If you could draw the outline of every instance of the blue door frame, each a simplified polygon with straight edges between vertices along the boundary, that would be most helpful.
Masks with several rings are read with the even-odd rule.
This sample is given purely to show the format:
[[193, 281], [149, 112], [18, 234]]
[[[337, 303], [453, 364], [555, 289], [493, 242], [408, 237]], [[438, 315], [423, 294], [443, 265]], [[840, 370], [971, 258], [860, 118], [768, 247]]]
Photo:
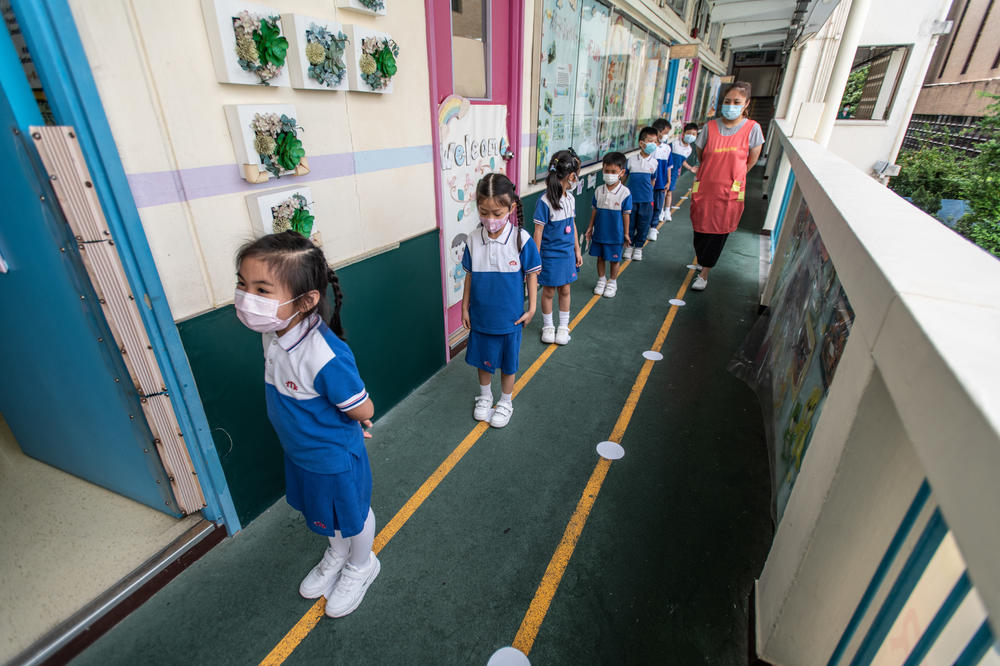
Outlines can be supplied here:
[[205, 496], [206, 506], [203, 513], [207, 519], [224, 524], [230, 534], [240, 530], [240, 525], [191, 370], [163, 289], [94, 79], [67, 0], [12, 0], [12, 5], [57, 124], [74, 126], [133, 293], [147, 295], [151, 307], [139, 309], [168, 390], [177, 418]]
[[669, 61], [667, 81], [663, 110], [663, 114], [670, 119], [674, 103], [675, 91], [679, 65], [679, 60], [674, 59]]

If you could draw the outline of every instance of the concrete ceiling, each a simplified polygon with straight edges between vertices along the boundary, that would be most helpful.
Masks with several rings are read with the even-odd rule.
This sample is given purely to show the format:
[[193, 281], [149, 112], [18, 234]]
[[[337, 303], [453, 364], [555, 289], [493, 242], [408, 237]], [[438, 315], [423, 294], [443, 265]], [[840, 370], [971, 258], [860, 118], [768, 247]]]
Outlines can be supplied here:
[[722, 37], [728, 40], [731, 50], [767, 47], [786, 46], [806, 35], [817, 32], [839, 3], [839, 0], [714, 0], [711, 10], [711, 22], [722, 24]]

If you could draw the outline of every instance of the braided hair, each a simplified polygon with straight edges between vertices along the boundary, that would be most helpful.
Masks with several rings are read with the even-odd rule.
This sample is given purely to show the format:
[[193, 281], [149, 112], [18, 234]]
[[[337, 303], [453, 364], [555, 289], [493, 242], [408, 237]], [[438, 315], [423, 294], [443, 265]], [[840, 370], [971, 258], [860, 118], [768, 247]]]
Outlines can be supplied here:
[[477, 205], [487, 199], [495, 198], [505, 206], [515, 205], [517, 225], [517, 250], [521, 251], [523, 243], [521, 232], [524, 224], [522, 203], [511, 180], [504, 174], [493, 172], [489, 172], [478, 183], [476, 189]]
[[561, 210], [560, 200], [565, 193], [562, 182], [566, 177], [579, 171], [579, 161], [575, 153], [571, 150], [560, 150], [553, 155], [549, 164], [549, 169], [546, 179], [546, 193], [550, 204], [554, 210]]
[[[286, 287], [298, 299], [314, 290], [322, 294], [319, 303], [305, 315], [307, 316], [318, 310], [333, 332], [343, 340], [345, 336], [341, 320], [341, 309], [343, 298], [338, 276], [328, 264], [321, 249], [299, 233], [290, 230], [280, 233], [266, 235], [243, 245], [237, 252], [236, 263], [238, 268], [246, 258], [255, 258], [265, 263], [278, 281]], [[325, 296], [328, 286], [333, 289], [333, 306]]]

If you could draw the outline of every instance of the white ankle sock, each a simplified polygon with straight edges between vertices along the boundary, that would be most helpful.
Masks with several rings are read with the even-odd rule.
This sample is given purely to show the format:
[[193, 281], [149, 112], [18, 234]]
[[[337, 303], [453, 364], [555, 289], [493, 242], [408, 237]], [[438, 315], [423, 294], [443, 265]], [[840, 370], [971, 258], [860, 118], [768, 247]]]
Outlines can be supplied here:
[[553, 326], [553, 313], [546, 313], [542, 312], [543, 322], [543, 327], [549, 327]]
[[568, 327], [569, 322], [570, 318], [570, 311], [565, 311], [559, 310], [559, 327]]
[[607, 284], [611, 284], [616, 285], [617, 281], [616, 279], [610, 279]]
[[492, 400], [493, 396], [492, 392], [491, 384], [490, 384], [480, 386], [481, 392], [481, 396], [490, 398]]
[[512, 393], [502, 393], [499, 402], [505, 402], [509, 404], [512, 404]]

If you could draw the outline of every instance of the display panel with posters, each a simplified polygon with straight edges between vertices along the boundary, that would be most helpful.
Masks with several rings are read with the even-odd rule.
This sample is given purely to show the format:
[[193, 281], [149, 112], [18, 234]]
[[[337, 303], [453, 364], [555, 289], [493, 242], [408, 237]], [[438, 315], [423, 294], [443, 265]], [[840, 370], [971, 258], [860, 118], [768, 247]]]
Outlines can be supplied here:
[[650, 35], [646, 41], [646, 56], [639, 87], [640, 94], [638, 109], [638, 125], [649, 125], [662, 115], [662, 107], [666, 83], [669, 50], [665, 43]]
[[757, 322], [728, 368], [755, 390], [764, 410], [772, 474], [773, 511], [778, 521], [783, 514], [852, 328], [854, 313], [807, 205], [803, 199], [796, 216], [784, 262], [769, 310]]
[[685, 113], [690, 91], [692, 74], [694, 67], [694, 59], [686, 58], [679, 61], [678, 72], [674, 93], [673, 104], [669, 117], [673, 130], [673, 134], [679, 134], [682, 130], [685, 120]]
[[628, 22], [622, 15], [614, 15], [608, 38], [608, 51], [604, 74], [604, 96], [601, 106], [599, 141], [602, 153], [620, 149], [618, 140], [625, 112], [627, 77], [631, 61], [631, 33]]
[[603, 96], [603, 73], [608, 51], [607, 38], [611, 12], [607, 6], [596, 0], [582, 0], [582, 14], [576, 88], [576, 98], [573, 127], [573, 144], [582, 162], [586, 164], [597, 160], [602, 154], [598, 139], [599, 117]]
[[552, 155], [573, 145], [574, 106], [576, 96], [578, 56], [581, 42], [581, 3], [562, 0], [544, 0], [541, 40], [535, 170], [536, 177], [544, 176]]
[[637, 25], [629, 22], [631, 67], [627, 70], [625, 96], [622, 122], [619, 127], [618, 140], [618, 150], [623, 151], [631, 150], [636, 147], [638, 128], [638, 118], [640, 90], [646, 57], [645, 48], [647, 33]]

